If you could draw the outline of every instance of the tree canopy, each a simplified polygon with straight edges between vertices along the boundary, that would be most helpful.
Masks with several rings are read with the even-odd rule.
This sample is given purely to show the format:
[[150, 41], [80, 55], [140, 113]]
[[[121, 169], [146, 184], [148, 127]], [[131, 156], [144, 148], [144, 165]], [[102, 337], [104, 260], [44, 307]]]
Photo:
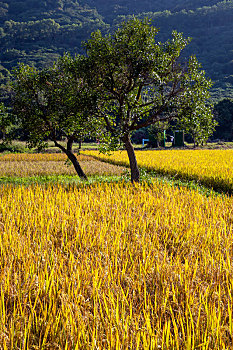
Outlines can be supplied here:
[[10, 114], [8, 110], [5, 106], [4, 103], [0, 103], [0, 135], [3, 141], [5, 141], [7, 135], [10, 131], [12, 125], [13, 119], [13, 117], [11, 113]]
[[[67, 69], [72, 59], [69, 55], [65, 55], [57, 61], [52, 68], [38, 70], [32, 67], [22, 64], [15, 72], [15, 80], [13, 85], [14, 91], [13, 100], [14, 112], [23, 128], [28, 132], [28, 138], [30, 146], [42, 148], [47, 146], [46, 140], [51, 139], [55, 145], [65, 153], [71, 161], [80, 177], [87, 178], [72, 151], [73, 141], [82, 139], [87, 136], [93, 135], [97, 129], [94, 119], [90, 119], [91, 108], [94, 106], [94, 95], [90, 93], [88, 86], [80, 79], [78, 69], [70, 73]], [[66, 139], [67, 144], [66, 149], [59, 141], [62, 137]], [[83, 58], [78, 56], [75, 61], [76, 63]]]
[[230, 140], [229, 141], [233, 140], [233, 101], [229, 99], [224, 99], [215, 104], [214, 109], [215, 117], [218, 123], [216, 130], [214, 133], [214, 137], [218, 139], [223, 139], [226, 141]]
[[[90, 135], [97, 135], [101, 142], [105, 144], [105, 150], [118, 149], [122, 144], [127, 152], [130, 164], [132, 182], [139, 181], [140, 176], [134, 149], [131, 142], [131, 134], [135, 131], [156, 123], [174, 120], [183, 125], [189, 125], [196, 137], [206, 135], [202, 130], [209, 134], [213, 131], [212, 108], [209, 102], [211, 82], [206, 76], [195, 56], [191, 56], [187, 61], [183, 61], [181, 54], [191, 40], [173, 30], [171, 39], [163, 43], [157, 41], [158, 29], [152, 25], [148, 19], [141, 20], [134, 18], [123, 23], [113, 34], [103, 35], [99, 30], [92, 33], [91, 37], [84, 45], [87, 54], [73, 58], [69, 55], [65, 55], [56, 62], [52, 68], [39, 70], [22, 64], [16, 71], [16, 79], [14, 85], [14, 110], [22, 124], [29, 134], [30, 145], [43, 147], [47, 138], [53, 140], [56, 146], [65, 152], [74, 165], [79, 175], [85, 177], [72, 151], [72, 145], [75, 139]], [[63, 147], [58, 141], [61, 136], [67, 137], [67, 148]]]
[[97, 98], [95, 112], [95, 117], [102, 120], [109, 135], [110, 143], [116, 146], [123, 144], [128, 153], [130, 164], [132, 181], [139, 181], [139, 172], [133, 147], [130, 141], [130, 137], [132, 132], [160, 121], [168, 121], [174, 119], [181, 121], [195, 115], [198, 124], [201, 119], [208, 121], [209, 128], [212, 120], [211, 107], [208, 103], [211, 81], [205, 77], [205, 73], [201, 68], [195, 57], [191, 56], [187, 62], [183, 62], [180, 55], [189, 42], [182, 34], [173, 31], [172, 38], [164, 43], [156, 41], [158, 29], [151, 25], [150, 21], [134, 18], [124, 23], [111, 35], [103, 36], [100, 31], [95, 31], [85, 45], [87, 56], [83, 63], [83, 78], [91, 89], [95, 91]]

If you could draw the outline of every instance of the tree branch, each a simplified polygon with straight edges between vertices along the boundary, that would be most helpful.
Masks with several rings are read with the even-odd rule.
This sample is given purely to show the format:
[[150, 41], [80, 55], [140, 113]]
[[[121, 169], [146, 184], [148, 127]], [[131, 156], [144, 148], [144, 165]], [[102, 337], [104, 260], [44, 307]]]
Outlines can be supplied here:
[[141, 94], [141, 93], [143, 86], [144, 85], [140, 84], [136, 98], [136, 102], [138, 102], [140, 98]]
[[112, 127], [109, 120], [107, 116], [104, 115], [103, 117], [105, 121], [108, 132], [109, 131], [113, 133], [114, 133], [114, 128], [112, 128]]
[[146, 127], [150, 125], [155, 122], [160, 121], [167, 121], [171, 120], [176, 116], [171, 114], [170, 114], [165, 117], [162, 117], [158, 118], [158, 116], [163, 112], [159, 112], [155, 115], [154, 115], [146, 121], [139, 124], [135, 126], [130, 127], [130, 129], [131, 131], [136, 130], [138, 130], [144, 127]]
[[58, 143], [56, 139], [52, 138], [53, 143], [54, 141], [55, 146], [59, 148], [66, 154], [67, 154], [67, 149], [60, 144]]

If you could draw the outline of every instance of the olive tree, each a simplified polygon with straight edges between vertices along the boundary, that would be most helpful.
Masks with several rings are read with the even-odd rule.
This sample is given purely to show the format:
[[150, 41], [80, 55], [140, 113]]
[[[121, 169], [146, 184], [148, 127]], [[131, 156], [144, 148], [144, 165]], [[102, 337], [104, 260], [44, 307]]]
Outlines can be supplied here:
[[92, 33], [91, 37], [85, 44], [86, 58], [83, 62], [82, 74], [84, 80], [92, 90], [96, 92], [95, 118], [100, 119], [106, 129], [110, 142], [116, 148], [123, 144], [127, 152], [130, 164], [132, 182], [139, 181], [140, 175], [134, 150], [130, 137], [132, 132], [160, 121], [169, 121], [175, 118], [179, 121], [187, 116], [194, 115], [199, 124], [199, 119], [208, 120], [211, 126], [212, 121], [211, 106], [207, 104], [209, 97], [209, 89], [211, 85], [211, 81], [207, 79], [196, 58], [192, 55], [186, 62], [182, 62], [181, 54], [190, 40], [184, 38], [181, 33], [173, 31], [171, 39], [163, 43], [156, 41], [158, 30], [147, 19], [141, 20], [134, 18], [124, 23], [112, 34], [104, 36], [98, 31]]
[[[82, 178], [86, 177], [72, 149], [73, 144], [76, 139], [82, 139], [86, 136], [93, 135], [96, 126], [93, 118], [90, 119], [91, 106], [94, 105], [93, 96], [90, 92], [88, 87], [79, 76], [77, 66], [82, 57], [76, 57], [76, 71], [71, 73], [65, 68], [69, 66], [72, 59], [69, 55], [65, 55], [54, 63], [53, 67], [40, 70], [34, 68], [27, 65], [21, 65], [15, 72], [15, 80], [13, 84], [13, 110], [22, 126], [28, 133], [29, 141], [29, 146], [42, 148], [47, 146], [47, 140], [52, 140], [57, 147], [64, 152], [72, 163], [78, 175]], [[62, 136], [66, 139], [66, 148], [59, 141]]]

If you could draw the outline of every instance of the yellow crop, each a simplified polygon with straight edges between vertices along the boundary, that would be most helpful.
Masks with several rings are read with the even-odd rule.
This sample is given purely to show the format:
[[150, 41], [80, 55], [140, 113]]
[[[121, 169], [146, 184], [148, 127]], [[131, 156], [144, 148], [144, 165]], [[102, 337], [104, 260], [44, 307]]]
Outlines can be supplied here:
[[233, 198], [225, 196], [208, 198], [184, 188], [179, 189], [156, 183], [152, 186], [121, 184], [101, 184], [80, 188], [65, 188], [58, 186], [0, 187], [0, 286], [1, 290], [0, 307], [0, 349], [15, 349], [165, 349], [232, 349], [233, 272], [232, 268], [233, 250]]
[[[139, 166], [147, 169], [156, 171], [162, 174], [166, 174], [177, 175], [189, 179], [199, 180], [203, 183], [212, 187], [227, 190], [231, 192], [233, 191], [233, 150], [161, 150], [159, 151], [136, 151], [136, 155]], [[98, 151], [88, 151], [84, 154], [89, 154], [98, 157], [99, 159], [111, 162], [115, 164], [120, 164], [124, 165], [129, 164], [127, 155], [125, 151], [120, 152], [120, 151], [115, 152], [110, 156], [99, 154]]]
[[[40, 161], [64, 161], [68, 158], [67, 157], [64, 153], [19, 153], [12, 154], [4, 154], [0, 155], [0, 160], [1, 162], [6, 161], [13, 161], [11, 162], [18, 161], [28, 161], [32, 162], [33, 161], [37, 162]], [[91, 158], [83, 154], [79, 154], [81, 155], [76, 155], [78, 160], [81, 161], [89, 160]]]

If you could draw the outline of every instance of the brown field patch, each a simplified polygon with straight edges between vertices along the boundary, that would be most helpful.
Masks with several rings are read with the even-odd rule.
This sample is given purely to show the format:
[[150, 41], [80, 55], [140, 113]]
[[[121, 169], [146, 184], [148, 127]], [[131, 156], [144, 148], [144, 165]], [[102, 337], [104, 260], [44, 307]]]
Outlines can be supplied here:
[[[68, 165], [63, 161], [56, 160], [38, 161], [32, 160], [12, 161], [6, 160], [2, 161], [0, 160], [0, 176], [19, 176], [24, 177], [28, 176], [49, 175], [76, 175], [75, 169], [72, 164]], [[91, 159], [89, 160], [81, 160], [80, 164], [84, 171], [88, 175], [120, 175], [124, 173], [125, 169], [124, 167], [110, 164], [106, 163], [96, 160]]]

